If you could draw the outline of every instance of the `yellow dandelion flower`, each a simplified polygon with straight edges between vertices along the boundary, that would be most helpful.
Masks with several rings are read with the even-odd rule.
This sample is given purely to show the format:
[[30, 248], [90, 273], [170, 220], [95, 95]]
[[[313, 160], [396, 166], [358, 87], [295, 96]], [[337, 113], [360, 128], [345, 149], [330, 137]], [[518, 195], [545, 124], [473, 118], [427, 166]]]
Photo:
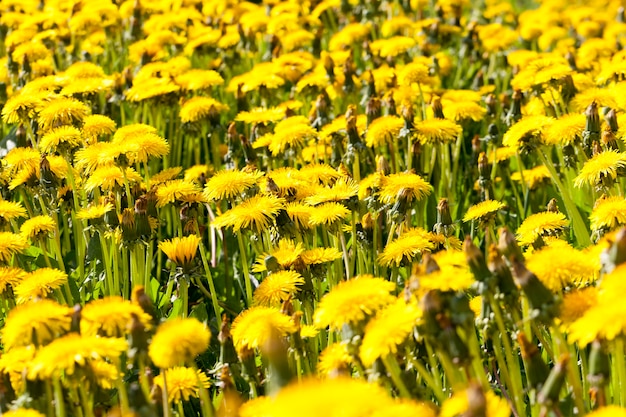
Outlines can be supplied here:
[[102, 166], [94, 170], [85, 182], [84, 187], [86, 191], [90, 192], [98, 188], [100, 188], [105, 191], [111, 191], [118, 187], [123, 187], [125, 182], [125, 177], [131, 185], [134, 183], [139, 183], [142, 181], [142, 177], [132, 168], [127, 168], [124, 170], [125, 176], [123, 172], [118, 166]]
[[110, 296], [102, 299], [95, 300], [86, 304], [81, 311], [80, 331], [82, 335], [98, 335], [112, 337], [123, 337], [128, 331], [128, 326], [132, 321], [133, 316], [136, 316], [138, 320], [142, 322], [145, 327], [151, 327], [151, 318], [140, 306], [118, 296]]
[[38, 411], [33, 409], [19, 408], [20, 409], [11, 410], [4, 413], [3, 412], [3, 416], [12, 417], [44, 417], [44, 414], [42, 414]]
[[464, 100], [465, 101], [458, 101], [442, 100], [443, 113], [446, 118], [457, 122], [461, 122], [465, 120], [472, 120], [477, 122], [482, 121], [488, 110], [477, 102]]
[[376, 119], [370, 124], [367, 130], [365, 138], [367, 147], [376, 147], [388, 142], [396, 141], [399, 134], [404, 125], [404, 120], [398, 116], [383, 116]]
[[168, 143], [165, 139], [154, 133], [147, 133], [142, 135], [134, 135], [131, 137], [126, 139], [123, 143], [119, 143], [114, 138], [113, 143], [117, 143], [122, 147], [122, 151], [126, 156], [131, 164], [138, 162], [146, 163], [150, 157], [154, 157], [161, 158], [169, 153], [170, 148]]
[[60, 377], [61, 374], [72, 375], [77, 366], [86, 366], [93, 360], [111, 359], [116, 361], [121, 354], [127, 350], [127, 342], [123, 339], [92, 336], [83, 336], [76, 333], [71, 333], [55, 340], [40, 349], [35, 356], [28, 370], [28, 379], [44, 379], [52, 377]]
[[527, 91], [534, 87], [544, 87], [551, 82], [559, 80], [574, 72], [565, 59], [561, 56], [556, 56], [552, 55], [547, 57], [538, 57], [524, 64], [521, 70], [514, 77], [511, 82], [511, 86], [516, 90]]
[[26, 274], [26, 275], [20, 282], [15, 285], [14, 290], [16, 297], [16, 303], [22, 304], [30, 300], [38, 298], [44, 298], [55, 290], [59, 288], [67, 282], [68, 277], [66, 273], [57, 269], [47, 268], [40, 268]]
[[409, 86], [414, 83], [419, 84], [432, 84], [434, 80], [430, 75], [430, 70], [427, 65], [422, 62], [413, 62], [408, 64], [401, 68], [399, 73], [398, 80], [399, 84], [405, 86]]
[[5, 350], [9, 350], [18, 346], [26, 346], [35, 343], [42, 345], [46, 344], [62, 334], [68, 331], [70, 327], [72, 310], [66, 306], [62, 306], [54, 301], [44, 299], [23, 304], [16, 307], [9, 312], [2, 331], [2, 339]]
[[546, 128], [544, 135], [544, 142], [548, 145], [554, 145], [559, 144], [563, 145], [570, 144], [581, 138], [586, 122], [586, 118], [584, 114], [580, 113], [581, 114], [569, 114], [563, 115]]
[[488, 220], [485, 219], [494, 218], [496, 213], [506, 207], [505, 204], [496, 200], [487, 200], [472, 206], [468, 209], [463, 219], [464, 222], [474, 221], [476, 220], [484, 222]]
[[368, 275], [361, 275], [349, 281], [341, 282], [323, 297], [314, 314], [315, 325], [321, 328], [328, 326], [333, 330], [341, 330], [344, 324], [356, 324], [375, 314], [381, 308], [393, 302], [395, 298], [391, 293], [395, 288], [395, 284], [386, 280]]
[[115, 132], [116, 126], [115, 121], [104, 115], [96, 114], [84, 117], [84, 122], [82, 128], [82, 132], [85, 138], [89, 138], [92, 140], [96, 140], [98, 137], [112, 134]]
[[182, 237], [176, 237], [170, 240], [161, 241], [158, 246], [167, 256], [170, 260], [180, 267], [185, 268], [190, 265], [196, 255], [201, 238], [195, 235], [189, 235]]
[[298, 273], [294, 271], [280, 271], [272, 273], [266, 277], [255, 291], [253, 297], [253, 301], [255, 305], [271, 307], [280, 307], [282, 302], [290, 298], [299, 291], [299, 287], [305, 283], [304, 278]]
[[543, 140], [544, 130], [554, 122], [554, 119], [550, 117], [541, 115], [537, 115], [535, 116], [525, 116], [512, 126], [504, 133], [503, 140], [503, 145], [518, 149], [525, 149], [539, 143]]
[[88, 373], [95, 379], [95, 383], [100, 387], [104, 389], [112, 389], [114, 385], [118, 379], [120, 375], [118, 368], [114, 365], [103, 360], [95, 360], [90, 361]]
[[225, 199], [231, 199], [238, 196], [255, 185], [264, 174], [259, 171], [245, 171], [223, 170], [214, 174], [206, 183], [204, 191], [204, 195], [207, 200], [219, 201]]
[[37, 94], [22, 92], [22, 93], [11, 96], [4, 105], [2, 109], [2, 119], [4, 123], [11, 124], [15, 124], [21, 121], [26, 122], [35, 118], [37, 109], [43, 106], [46, 95], [41, 93]]
[[154, 378], [154, 384], [164, 390], [167, 384], [168, 400], [171, 403], [178, 403], [182, 401], [188, 401], [192, 397], [198, 398], [200, 386], [207, 388], [210, 386], [209, 380], [206, 374], [200, 370], [196, 370], [186, 367], [176, 367], [166, 370]]
[[300, 258], [305, 265], [317, 265], [334, 261], [342, 257], [342, 252], [335, 248], [317, 248], [313, 249], [302, 251]]
[[83, 142], [82, 136], [80, 130], [72, 126], [61, 126], [48, 131], [41, 139], [39, 143], [39, 147], [42, 152], [50, 153], [60, 147], [66, 147], [70, 149], [80, 146]]
[[314, 212], [314, 208], [307, 204], [295, 202], [291, 202], [286, 204], [285, 209], [289, 217], [296, 227], [300, 230], [306, 230], [310, 228], [310, 217], [313, 210]]
[[6, 290], [8, 286], [12, 286], [18, 283], [26, 277], [27, 273], [23, 269], [16, 267], [0, 267], [0, 294]]
[[179, 115], [180, 118], [183, 123], [191, 123], [206, 119], [211, 115], [224, 113], [229, 110], [228, 106], [212, 98], [197, 96], [185, 101], [180, 110]]
[[329, 202], [317, 206], [312, 209], [309, 219], [309, 224], [314, 227], [316, 226], [323, 225], [329, 226], [348, 218], [351, 213], [344, 205], [336, 202]]
[[0, 232], [0, 261], [6, 262], [10, 261], [14, 254], [21, 253], [29, 247], [29, 244], [26, 238], [20, 234], [14, 234], [10, 232]]
[[485, 51], [490, 52], [495, 52], [504, 50], [518, 40], [518, 32], [499, 23], [490, 23], [492, 24], [482, 25], [477, 27], [478, 35], [481, 44]]
[[428, 274], [419, 276], [420, 291], [438, 290], [441, 291], [467, 291], [474, 281], [474, 277], [469, 268], [463, 251], [459, 250], [444, 250], [436, 253], [433, 257], [440, 269], [432, 272]]
[[90, 114], [90, 110], [88, 106], [80, 101], [73, 98], [65, 97], [60, 97], [50, 101], [39, 111], [38, 120], [39, 126], [43, 131], [47, 131], [53, 128], [65, 125], [73, 125], [82, 123], [85, 117]]
[[196, 183], [190, 182], [183, 180], [178, 179], [172, 180], [159, 185], [156, 190], [157, 203], [157, 207], [162, 207], [180, 200], [180, 202], [192, 201], [202, 194], [202, 191]]
[[584, 315], [586, 311], [596, 305], [598, 301], [598, 287], [587, 287], [580, 289], [574, 289], [563, 296], [563, 300], [560, 306], [559, 319], [562, 327], [565, 331], [569, 331], [569, 326]]
[[387, 355], [396, 353], [398, 348], [411, 333], [421, 313], [417, 307], [411, 304], [407, 304], [404, 299], [398, 299], [393, 303], [378, 312], [376, 316], [370, 320], [365, 328], [365, 334], [360, 348], [359, 355], [363, 363], [367, 367], [372, 366], [375, 361], [380, 358], [385, 358]]
[[87, 78], [71, 80], [69, 83], [64, 86], [60, 92], [61, 96], [76, 96], [91, 95], [109, 92], [115, 84], [113, 79], [107, 78], [94, 77], [92, 78]]
[[0, 199], [0, 218], [4, 222], [8, 222], [14, 219], [21, 218], [25, 217], [27, 213], [25, 209], [20, 202], [13, 202]]
[[413, 37], [399, 36], [395, 36], [390, 38], [377, 40], [370, 43], [370, 47], [373, 53], [379, 55], [381, 58], [394, 57], [404, 53], [416, 45], [416, 41]]
[[42, 215], [33, 217], [25, 221], [20, 227], [20, 233], [24, 236], [29, 239], [35, 239], [41, 236], [46, 236], [50, 233], [54, 232], [57, 226], [54, 220], [50, 216]]
[[346, 343], [335, 343], [328, 346], [320, 353], [317, 368], [317, 372], [322, 376], [328, 376], [340, 374], [343, 371], [348, 371], [352, 360], [352, 358], [348, 351]]
[[590, 88], [578, 93], [571, 101], [571, 105], [574, 112], [583, 112], [594, 100], [598, 105], [598, 107], [602, 107], [619, 108], [613, 89], [597, 88]]
[[140, 123], [135, 123], [118, 128], [114, 135], [112, 142], [123, 143], [132, 138], [138, 136], [149, 134], [159, 134], [156, 128], [152, 126]]
[[415, 131], [421, 143], [448, 143], [456, 140], [462, 132], [462, 128], [453, 121], [445, 119], [428, 119], [424, 120], [416, 120], [415, 125]]
[[128, 89], [125, 94], [127, 100], [131, 102], [139, 102], [180, 92], [180, 87], [168, 78], [160, 78], [152, 77], [139, 81], [135, 79], [131, 88]]
[[233, 320], [231, 331], [234, 345], [238, 353], [241, 355], [247, 351], [263, 347], [273, 334], [278, 334], [283, 337], [295, 332], [297, 330], [290, 317], [283, 314], [277, 309], [268, 307], [256, 306], [243, 311]]
[[77, 214], [77, 218], [87, 220], [94, 220], [98, 219], [103, 218], [106, 213], [110, 211], [114, 210], [114, 206], [110, 203], [105, 203], [103, 204], [92, 205], [86, 208], [81, 209]]
[[404, 261], [411, 261], [417, 256], [421, 254], [425, 251], [429, 251], [435, 248], [430, 238], [429, 232], [421, 228], [416, 228], [405, 231], [401, 236], [387, 244], [378, 258], [378, 264], [385, 266], [390, 266], [394, 263], [397, 267]]
[[606, 405], [595, 410], [587, 414], [588, 417], [626, 417], [626, 408], [623, 408], [616, 405]]
[[425, 403], [422, 403], [411, 400], [401, 399], [397, 399], [392, 405], [376, 410], [372, 415], [372, 417], [382, 417], [405, 416], [412, 415], [424, 417], [436, 417], [437, 413], [433, 407]]
[[239, 121], [243, 122], [247, 124], [257, 124], [273, 122], [279, 121], [285, 117], [286, 110], [284, 108], [280, 108], [271, 108], [267, 109], [263, 108], [256, 108], [249, 111], [245, 111], [241, 112], [236, 116], [235, 121]]
[[175, 77], [175, 82], [185, 90], [191, 91], [204, 89], [223, 84], [224, 80], [219, 73], [213, 70], [192, 69]]
[[526, 262], [527, 268], [534, 273], [547, 288], [553, 291], [559, 291], [568, 286], [584, 286], [594, 281], [599, 271], [596, 270], [595, 262], [581, 252], [567, 245], [559, 245], [555, 247], [547, 246], [538, 251], [534, 251], [528, 258]]
[[400, 193], [410, 202], [421, 200], [431, 194], [433, 187], [420, 176], [412, 172], [403, 172], [381, 177], [379, 185], [380, 189], [379, 193], [381, 201], [386, 204], [390, 204], [396, 201]]
[[116, 161], [124, 152], [123, 146], [118, 143], [104, 142], [92, 142], [92, 143], [76, 151], [75, 156], [75, 168], [83, 171], [86, 173], [90, 173], [99, 167], [102, 167], [114, 165]]
[[288, 149], [299, 149], [307, 141], [313, 139], [317, 136], [316, 130], [310, 126], [308, 119], [303, 116], [293, 116], [278, 123], [275, 128], [274, 134], [270, 136], [270, 140], [268, 148], [274, 157], [284, 152]]
[[591, 214], [589, 217], [591, 224], [591, 229], [595, 231], [602, 230], [613, 230], [622, 225], [626, 225], [626, 199], [619, 197], [605, 197], [598, 200], [595, 204]]
[[202, 177], [206, 178], [211, 170], [208, 165], [195, 165], [186, 169], [184, 173], [184, 180], [190, 182], [199, 182]]
[[148, 189], [153, 187], [175, 179], [179, 176], [182, 171], [182, 167], [172, 167], [163, 170], [154, 175], [150, 177]]
[[540, 212], [532, 215], [526, 218], [517, 230], [516, 234], [518, 241], [521, 245], [530, 245], [535, 242], [538, 237], [551, 236], [558, 235], [568, 226], [569, 222], [566, 218], [565, 215], [559, 212]]
[[618, 174], [618, 170], [626, 167], [626, 152], [620, 152], [613, 150], [608, 150], [595, 155], [584, 164], [580, 173], [574, 180], [574, 185], [579, 188], [586, 184], [593, 187], [601, 184], [605, 178], [615, 180]]
[[320, 183], [326, 185], [330, 184], [341, 177], [341, 174], [334, 168], [326, 164], [321, 164], [315, 163], [313, 164], [309, 164], [300, 168], [299, 172], [302, 177], [307, 179], [313, 182]]
[[506, 161], [517, 154], [516, 149], [509, 147], [500, 147], [495, 150], [495, 158], [494, 156], [494, 152], [488, 152], [488, 160], [489, 164], [493, 164], [494, 160], [497, 164], [498, 163]]
[[284, 200], [275, 196], [257, 195], [246, 200], [214, 219], [212, 225], [217, 228], [226, 227], [232, 227], [234, 232], [238, 232], [241, 228], [250, 229], [256, 232], [260, 232], [266, 229], [272, 224], [275, 217], [284, 206]]
[[282, 269], [289, 269], [296, 263], [304, 251], [302, 243], [297, 243], [289, 239], [281, 239], [276, 247], [272, 249], [269, 253], [264, 253], [258, 257], [255, 264], [252, 269], [253, 272], [261, 272], [266, 271], [265, 260], [267, 257], [271, 256], [275, 258]]
[[180, 365], [192, 360], [198, 355], [202, 353], [208, 348], [211, 334], [204, 324], [194, 318], [187, 318], [185, 319], [178, 318], [171, 319], [159, 325], [150, 345], [148, 353], [151, 359], [156, 366], [160, 368], [165, 369]]
[[356, 196], [358, 194], [359, 184], [351, 178], [346, 177], [342, 177], [335, 182], [332, 186], [322, 187], [317, 188], [314, 194], [306, 198], [305, 202], [313, 206], [323, 203], [330, 202], [342, 202]]
[[[470, 392], [470, 390], [476, 389], [480, 390], [479, 386], [478, 388], [470, 388], [456, 393], [442, 404], [441, 410], [439, 416], [442, 417], [458, 417], [472, 411], [473, 404], [470, 401], [470, 397], [473, 398], [477, 395]], [[510, 415], [510, 407], [505, 399], [497, 396], [491, 391], [484, 393], [485, 401], [485, 406], [484, 415], [487, 417], [506, 417]]]
[[[27, 345], [29, 346], [15, 347], [9, 350], [5, 350], [0, 358], [0, 371], [9, 376], [12, 387], [16, 393], [22, 393], [25, 386], [25, 382], [24, 370], [27, 369], [36, 352], [36, 349], [34, 345]], [[3, 413], [4, 416], [7, 413]]]
[[515, 172], [511, 175], [511, 180], [516, 181], [522, 181], [522, 177], [529, 189], [533, 190], [543, 183], [549, 182], [551, 179], [551, 175], [548, 169], [545, 165], [540, 165], [533, 168], [526, 170], [524, 170], [520, 173], [519, 171]]

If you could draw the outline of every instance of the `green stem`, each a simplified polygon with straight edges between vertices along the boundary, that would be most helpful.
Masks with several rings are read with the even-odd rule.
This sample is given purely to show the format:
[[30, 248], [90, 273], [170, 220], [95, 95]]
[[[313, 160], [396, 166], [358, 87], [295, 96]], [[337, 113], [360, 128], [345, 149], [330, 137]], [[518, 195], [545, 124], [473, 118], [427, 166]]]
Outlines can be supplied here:
[[242, 266], [246, 295], [247, 305], [250, 306], [252, 305], [252, 290], [249, 272], [247, 257], [245, 249], [241, 232], [236, 232], [238, 244], [239, 247]]
[[391, 354], [389, 354], [382, 359], [382, 360], [394, 384], [399, 391], [401, 397], [406, 398], [411, 398], [411, 395], [404, 382], [401, 375], [401, 370], [398, 364], [396, 358]]

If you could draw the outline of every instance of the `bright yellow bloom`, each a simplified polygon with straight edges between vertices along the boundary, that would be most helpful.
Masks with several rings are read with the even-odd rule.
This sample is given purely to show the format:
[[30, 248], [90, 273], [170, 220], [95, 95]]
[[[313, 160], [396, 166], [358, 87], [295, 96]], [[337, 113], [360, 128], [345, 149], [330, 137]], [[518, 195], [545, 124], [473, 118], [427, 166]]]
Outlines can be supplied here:
[[103, 166], [94, 170], [84, 184], [85, 190], [90, 192], [99, 187], [103, 190], [110, 191], [117, 187], [124, 187], [126, 177], [130, 185], [141, 182], [142, 178], [133, 168], [126, 168], [123, 172], [118, 166]]
[[623, 408], [616, 405], [606, 405], [595, 410], [587, 414], [588, 417], [626, 417], [626, 408]]
[[88, 106], [80, 101], [73, 98], [65, 97], [59, 97], [47, 103], [40, 111], [38, 117], [38, 122], [41, 129], [45, 131], [65, 125], [72, 125], [82, 123], [83, 119], [90, 114], [90, 110]]
[[378, 258], [379, 265], [390, 266], [394, 263], [397, 267], [404, 261], [412, 261], [417, 255], [421, 255], [425, 251], [429, 251], [435, 248], [427, 231], [420, 228], [415, 228], [406, 231], [396, 239], [388, 243]]
[[47, 268], [39, 268], [27, 274], [20, 282], [15, 285], [14, 290], [16, 297], [16, 302], [20, 304], [38, 298], [44, 298], [67, 282], [68, 277], [66, 273], [57, 269]]
[[42, 152], [49, 153], [61, 147], [65, 147], [71, 149], [80, 146], [83, 141], [80, 130], [72, 126], [59, 126], [61, 127], [54, 128], [48, 131], [41, 139], [39, 143], [39, 147]]
[[317, 206], [312, 209], [309, 219], [309, 224], [312, 226], [317, 226], [321, 225], [330, 226], [347, 218], [352, 213], [343, 205], [336, 202], [329, 202]]
[[175, 77], [175, 82], [185, 90], [201, 90], [223, 84], [224, 80], [217, 72], [213, 70], [192, 69]]
[[206, 183], [204, 191], [204, 195], [207, 200], [212, 200], [217, 201], [225, 199], [231, 199], [240, 195], [245, 191], [257, 184], [258, 180], [264, 175], [259, 171], [246, 172], [248, 171], [223, 170], [214, 174]]
[[16, 346], [25, 346], [36, 342], [41, 345], [45, 344], [69, 330], [71, 321], [72, 310], [66, 306], [60, 305], [54, 301], [46, 299], [28, 303], [18, 306], [9, 312], [4, 328], [2, 330], [2, 340], [5, 349], [10, 349]]
[[401, 193], [409, 202], [421, 200], [431, 194], [433, 187], [420, 176], [412, 172], [402, 172], [381, 177], [379, 185], [380, 189], [379, 193], [381, 201], [386, 204], [390, 204], [396, 201]]
[[254, 293], [253, 300], [255, 305], [274, 307], [280, 307], [282, 302], [290, 298], [299, 291], [299, 287], [305, 283], [304, 278], [298, 273], [294, 271], [284, 271], [273, 272], [264, 279]]
[[323, 376], [331, 376], [342, 371], [348, 371], [352, 358], [348, 351], [346, 343], [335, 343], [328, 346], [320, 353], [317, 368], [318, 373]]
[[201, 371], [186, 367], [175, 367], [166, 370], [154, 378], [154, 384], [164, 390], [167, 384], [168, 400], [171, 403], [178, 403], [182, 401], [187, 401], [192, 397], [198, 398], [200, 386], [208, 388], [210, 385], [207, 375]]
[[110, 203], [92, 205], [86, 208], [81, 209], [77, 214], [77, 218], [82, 219], [89, 220], [93, 220], [103, 218], [106, 213], [113, 210], [114, 206]]
[[580, 113], [581, 114], [567, 114], [560, 117], [546, 128], [544, 136], [544, 142], [548, 145], [555, 145], [559, 144], [563, 145], [570, 144], [581, 138], [586, 122], [586, 118], [584, 114]]
[[176, 318], [167, 321], [159, 326], [155, 335], [152, 339], [148, 352], [151, 359], [156, 366], [163, 369], [169, 368], [186, 363], [205, 351], [208, 347], [211, 334], [205, 325], [194, 318], [185, 318], [187, 319]]
[[518, 241], [521, 245], [531, 245], [538, 237], [551, 236], [560, 234], [569, 223], [564, 214], [557, 212], [540, 212], [527, 217], [518, 228], [516, 233]]
[[440, 251], [432, 256], [440, 269], [419, 277], [420, 292], [425, 292], [429, 290], [450, 291], [467, 291], [475, 279], [468, 266], [464, 253], [460, 250], [450, 250]]
[[117, 296], [111, 296], [101, 299], [92, 301], [86, 304], [81, 313], [80, 329], [82, 335], [103, 335], [111, 337], [121, 337], [127, 333], [129, 324], [132, 322], [132, 316], [136, 316], [138, 320], [142, 322], [144, 326], [150, 327], [151, 317], [143, 311], [141, 307]]
[[168, 181], [158, 186], [156, 191], [157, 203], [157, 207], [163, 207], [170, 203], [179, 202], [200, 202], [204, 201], [204, 196], [202, 195], [202, 191], [196, 183], [179, 179]]
[[424, 120], [417, 120], [415, 123], [415, 129], [418, 139], [423, 143], [448, 143], [456, 140], [462, 132], [462, 128], [451, 120], [443, 119], [428, 119]]
[[524, 170], [520, 173], [519, 171], [512, 173], [511, 178], [514, 181], [522, 181], [522, 177], [529, 189], [534, 190], [541, 184], [551, 179], [551, 175], [548, 169], [545, 165], [540, 165], [530, 169]]
[[365, 329], [365, 335], [362, 342], [359, 355], [365, 366], [370, 367], [379, 358], [385, 358], [387, 355], [396, 353], [398, 347], [411, 333], [416, 324], [417, 320], [420, 316], [421, 312], [415, 305], [409, 304], [403, 299], [399, 299], [377, 313], [375, 317], [369, 321]]
[[469, 208], [464, 216], [463, 221], [466, 222], [477, 220], [484, 221], [488, 218], [495, 217], [495, 214], [500, 210], [506, 207], [504, 203], [494, 200], [486, 200]]
[[20, 409], [11, 410], [4, 413], [3, 412], [3, 416], [10, 417], [43, 417], [45, 416], [38, 411], [33, 409], [18, 408]]
[[605, 197], [597, 200], [589, 217], [591, 224], [591, 229], [595, 231], [602, 230], [602, 229], [611, 230], [615, 229], [619, 226], [626, 225], [626, 199], [617, 196], [613, 197]]
[[13, 255], [17, 253], [20, 253], [27, 249], [29, 246], [27, 239], [23, 236], [19, 234], [14, 234], [10, 232], [0, 232], [0, 260], [5, 262], [10, 261]]
[[272, 108], [268, 109], [262, 108], [256, 108], [249, 111], [240, 112], [236, 117], [234, 121], [240, 121], [249, 124], [256, 124], [274, 122], [281, 120], [285, 117], [285, 108]]
[[228, 111], [229, 107], [226, 105], [210, 97], [194, 97], [186, 101], [182, 106], [180, 110], [179, 117], [183, 123], [191, 123], [200, 121], [205, 119], [209, 116], [215, 114], [220, 114]]
[[330, 202], [341, 202], [349, 199], [357, 195], [359, 186], [357, 182], [350, 178], [346, 177], [341, 177], [331, 186], [317, 188], [314, 194], [306, 198], [305, 202], [313, 206], [323, 203]]
[[271, 249], [270, 253], [265, 253], [256, 258], [256, 262], [252, 269], [253, 272], [261, 272], [266, 271], [265, 260], [269, 255], [275, 258], [282, 269], [289, 269], [297, 262], [304, 251], [302, 243], [297, 243], [289, 239], [281, 239], [276, 247]]
[[217, 228], [224, 227], [232, 227], [234, 232], [238, 232], [241, 228], [250, 229], [256, 232], [260, 232], [268, 228], [273, 222], [274, 218], [284, 206], [284, 200], [280, 197], [257, 195], [246, 200], [214, 219], [212, 225]]
[[300, 258], [305, 265], [316, 265], [331, 262], [342, 257], [342, 252], [335, 248], [315, 248], [317, 249], [306, 250], [302, 252]]
[[196, 255], [201, 238], [195, 235], [190, 235], [182, 237], [176, 237], [170, 240], [165, 240], [159, 243], [158, 247], [168, 256], [168, 258], [178, 266], [184, 268], [190, 265]]
[[585, 163], [580, 173], [574, 180], [574, 185], [579, 188], [586, 184], [592, 186], [596, 186], [602, 184], [605, 177], [614, 181], [617, 177], [619, 169], [626, 168], [626, 153], [622, 153], [612, 150], [608, 150], [595, 155]]
[[575, 289], [567, 293], [563, 296], [563, 300], [560, 307], [559, 318], [562, 327], [568, 332], [570, 325], [583, 316], [589, 309], [597, 304], [598, 300], [598, 287], [587, 287], [580, 289]]
[[597, 274], [595, 262], [581, 252], [567, 245], [557, 245], [555, 246], [547, 246], [538, 251], [533, 252], [527, 259], [526, 265], [529, 270], [536, 274], [540, 281], [542, 281], [547, 288], [553, 291], [559, 291], [568, 286], [583, 286], [587, 285], [595, 280]]
[[375, 147], [390, 142], [396, 142], [401, 129], [404, 125], [404, 122], [402, 118], [395, 116], [385, 116], [375, 119], [369, 126], [365, 138], [367, 147]]
[[386, 280], [367, 275], [362, 275], [348, 281], [341, 282], [323, 297], [314, 314], [315, 324], [319, 327], [329, 326], [333, 330], [341, 330], [344, 324], [355, 324], [373, 315], [381, 308], [394, 301], [394, 297], [391, 293], [395, 288], [395, 284]]
[[7, 288], [7, 286], [12, 286], [18, 283], [25, 278], [27, 273], [23, 269], [16, 267], [4, 267], [0, 267], [0, 294], [4, 292]]
[[71, 333], [55, 340], [40, 349], [35, 356], [28, 370], [28, 379], [43, 379], [62, 376], [60, 374], [72, 375], [77, 366], [86, 366], [92, 361], [105, 359], [118, 360], [119, 356], [127, 350], [127, 342], [120, 338], [109, 338], [93, 336], [83, 336], [76, 333]]
[[233, 322], [231, 331], [234, 345], [238, 353], [242, 356], [247, 351], [263, 347], [272, 336], [277, 334], [283, 337], [296, 331], [296, 327], [289, 316], [283, 314], [277, 309], [268, 307], [256, 306], [245, 310], [237, 316]]
[[57, 226], [54, 220], [49, 216], [42, 215], [38, 216], [32, 217], [27, 220], [21, 225], [20, 230], [22, 235], [29, 239], [35, 239], [41, 236], [46, 236], [50, 233], [53, 233], [56, 229]]
[[17, 202], [7, 201], [0, 198], [0, 218], [5, 222], [18, 218], [25, 217], [27, 213], [25, 209], [21, 203]]
[[[459, 417], [471, 411], [471, 406], [473, 405], [470, 401], [470, 396], [474, 397], [475, 395], [470, 392], [471, 389], [481, 389], [478, 387], [476, 388], [470, 388], [456, 393], [450, 398], [443, 403], [439, 416], [442, 417]], [[484, 393], [485, 401], [486, 402], [484, 415], [487, 417], [508, 417], [510, 414], [510, 407], [505, 399], [497, 396], [491, 391]]]
[[104, 115], [96, 114], [94, 115], [90, 115], [84, 118], [84, 123], [82, 127], [82, 132], [85, 138], [89, 138], [93, 141], [97, 140], [97, 138], [101, 136], [113, 134], [116, 128], [116, 124], [114, 120]]

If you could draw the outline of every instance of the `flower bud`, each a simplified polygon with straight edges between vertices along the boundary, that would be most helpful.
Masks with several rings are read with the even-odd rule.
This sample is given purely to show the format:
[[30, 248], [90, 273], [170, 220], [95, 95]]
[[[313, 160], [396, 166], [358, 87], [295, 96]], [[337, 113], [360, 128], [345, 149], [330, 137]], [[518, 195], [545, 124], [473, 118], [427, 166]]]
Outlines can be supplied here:
[[537, 398], [538, 403], [545, 406], [551, 406], [559, 401], [559, 394], [565, 381], [566, 373], [566, 368], [569, 358], [566, 356], [562, 356], [551, 371], [540, 392], [538, 393]]
[[521, 355], [525, 365], [527, 381], [530, 387], [534, 389], [540, 389], [546, 381], [549, 375], [550, 371], [547, 365], [543, 360], [540, 352], [537, 346], [529, 341], [523, 332], [519, 332], [517, 338], [521, 351]]

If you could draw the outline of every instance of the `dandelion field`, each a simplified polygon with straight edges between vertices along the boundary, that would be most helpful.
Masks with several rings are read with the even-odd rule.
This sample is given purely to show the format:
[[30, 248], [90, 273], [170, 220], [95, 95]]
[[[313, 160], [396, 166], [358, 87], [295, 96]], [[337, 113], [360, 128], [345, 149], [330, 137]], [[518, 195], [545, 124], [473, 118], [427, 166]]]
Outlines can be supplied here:
[[8, 416], [179, 416], [268, 417], [272, 416], [626, 417], [626, 205], [626, 6], [620, 2], [416, 0], [266, 0], [259, 3], [218, 0], [98, 1], [0, 0], [0, 414]]

